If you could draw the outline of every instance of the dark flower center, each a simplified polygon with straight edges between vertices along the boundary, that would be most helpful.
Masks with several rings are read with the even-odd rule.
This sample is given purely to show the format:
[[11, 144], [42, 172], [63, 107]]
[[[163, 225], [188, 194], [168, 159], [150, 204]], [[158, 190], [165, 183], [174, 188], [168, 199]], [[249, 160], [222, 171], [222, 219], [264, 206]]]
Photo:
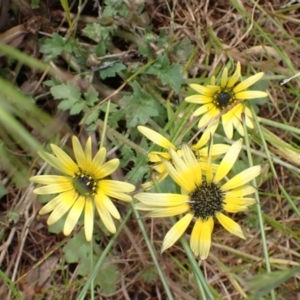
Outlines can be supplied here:
[[196, 218], [201, 218], [204, 220], [214, 216], [216, 212], [220, 212], [223, 210], [224, 200], [224, 194], [216, 184], [212, 183], [208, 183], [204, 180], [201, 185], [196, 188], [190, 195], [190, 209]]
[[214, 98], [215, 98], [214, 103], [219, 109], [223, 109], [230, 105], [234, 103], [235, 99], [234, 100], [233, 93], [230, 91], [221, 91], [220, 93], [216, 94]]
[[74, 174], [73, 179], [73, 184], [74, 188], [77, 192], [79, 194], [82, 196], [93, 196], [96, 194], [98, 185], [97, 181], [93, 178], [93, 176], [84, 171], [80, 168], [79, 167], [79, 171]]

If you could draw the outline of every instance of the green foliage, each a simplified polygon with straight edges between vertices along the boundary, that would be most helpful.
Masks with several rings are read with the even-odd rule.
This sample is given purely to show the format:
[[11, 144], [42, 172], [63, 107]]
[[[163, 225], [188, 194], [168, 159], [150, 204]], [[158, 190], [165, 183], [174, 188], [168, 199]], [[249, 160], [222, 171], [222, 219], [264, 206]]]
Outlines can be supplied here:
[[[99, 102], [98, 94], [92, 85], [89, 88], [86, 92], [82, 93], [79, 87], [71, 84], [63, 84], [65, 83], [53, 86], [50, 89], [51, 93], [55, 100], [61, 100], [58, 106], [58, 108], [65, 111], [69, 110], [71, 115], [77, 115], [84, 111], [84, 115], [82, 118], [82, 122], [88, 125], [94, 126], [94, 123], [98, 118], [100, 111], [105, 111], [105, 103], [102, 105], [95, 108], [95, 104]], [[112, 103], [112, 112], [115, 106]]]
[[1, 198], [5, 195], [7, 194], [7, 190], [6, 190], [4, 185], [3, 184], [1, 180], [0, 181], [0, 198]]
[[109, 77], [115, 77], [117, 73], [118, 72], [126, 69], [126, 67], [123, 63], [119, 62], [117, 62], [109, 65], [109, 67], [105, 68], [104, 69], [99, 71], [101, 79], [105, 79]]
[[99, 23], [91, 23], [93, 24], [88, 24], [82, 31], [86, 36], [95, 41], [98, 43], [96, 47], [95, 52], [94, 54], [98, 56], [104, 56], [106, 53], [106, 48], [107, 43], [113, 35], [115, 28], [114, 26], [103, 26]]
[[123, 17], [126, 18], [128, 14], [128, 7], [124, 1], [120, 0], [115, 0], [113, 1], [109, 0], [105, 0], [105, 8], [104, 8], [102, 16], [105, 17], [113, 17], [118, 15]]
[[130, 127], [135, 127], [138, 125], [146, 124], [148, 120], [152, 117], [158, 116], [160, 109], [160, 104], [143, 88], [141, 86], [137, 81], [131, 82], [131, 87], [133, 88], [133, 92], [131, 96], [125, 96], [120, 102], [121, 106], [126, 112], [126, 117], [128, 121], [127, 126]]
[[[85, 238], [84, 231], [82, 230], [73, 236], [62, 249], [67, 263], [78, 263], [78, 275], [85, 277], [91, 274], [92, 270], [91, 267], [90, 246], [90, 242], [87, 242]], [[109, 262], [109, 258], [106, 258], [106, 262], [102, 266], [94, 280], [95, 285], [99, 285], [101, 289], [101, 293], [106, 294], [112, 293], [116, 291], [116, 285], [120, 278], [120, 273], [118, 270], [117, 266]], [[98, 247], [95, 254], [93, 254], [93, 262], [97, 261], [102, 252]]]
[[168, 85], [172, 87], [173, 90], [177, 93], [178, 93], [184, 81], [181, 72], [182, 67], [180, 65], [176, 65], [170, 64], [170, 60], [166, 54], [159, 56], [154, 64], [147, 69], [145, 73], [147, 74], [151, 74], [157, 76], [161, 81], [161, 82], [164, 86]]
[[284, 283], [296, 274], [300, 272], [300, 266], [294, 268], [281, 271], [274, 271], [271, 273], [267, 273], [259, 274], [255, 276], [250, 280], [248, 280], [245, 284], [251, 292], [251, 296], [250, 296], [246, 299], [253, 300], [260, 299], [264, 296], [269, 293], [280, 285]]
[[58, 56], [64, 51], [70, 53], [71, 53], [74, 48], [74, 41], [70, 38], [66, 40], [58, 34], [54, 32], [51, 38], [45, 38], [40, 40], [41, 47], [40, 48], [40, 52], [46, 54], [47, 56], [47, 60], [49, 61], [54, 59]]
[[122, 168], [126, 166], [129, 162], [135, 162], [136, 158], [135, 159], [135, 155], [131, 147], [128, 146], [124, 144], [120, 149], [122, 157], [120, 164], [120, 168]]
[[159, 277], [158, 276], [156, 268], [154, 266], [150, 266], [146, 268], [145, 268], [141, 275], [141, 280], [147, 284], [151, 284], [150, 285], [155, 283], [155, 281], [157, 281]]

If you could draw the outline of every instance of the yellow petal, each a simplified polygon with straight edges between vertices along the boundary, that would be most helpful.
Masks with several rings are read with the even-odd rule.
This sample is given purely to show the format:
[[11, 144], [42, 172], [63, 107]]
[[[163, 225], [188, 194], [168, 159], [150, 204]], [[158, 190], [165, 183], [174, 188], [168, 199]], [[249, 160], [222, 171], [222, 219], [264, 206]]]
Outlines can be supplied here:
[[[213, 144], [211, 148], [211, 155], [216, 157], [221, 155], [229, 151], [230, 147], [230, 145], [226, 144]], [[200, 157], [207, 157], [208, 155], [208, 147], [206, 147], [199, 150], [198, 151], [198, 155], [199, 153]]]
[[163, 163], [158, 163], [160, 164], [157, 164], [153, 166], [151, 166], [152, 169], [159, 173], [167, 172], [166, 171], [166, 169]]
[[[219, 121], [217, 120], [215, 120], [215, 121], [208, 125], [208, 127], [206, 128], [198, 142], [194, 145], [190, 146], [193, 151], [196, 151], [204, 146], [214, 134], [218, 126]], [[208, 154], [207, 149], [209, 148], [206, 148], [206, 152], [205, 156], [209, 155]], [[199, 152], [198, 153], [201, 157], [201, 153]]]
[[170, 141], [160, 134], [155, 131], [144, 126], [137, 126], [138, 129], [143, 135], [156, 144], [166, 149], [171, 148], [175, 150], [176, 148]]
[[223, 209], [224, 207], [224, 210], [231, 213], [235, 213], [240, 211], [244, 211], [246, 210], [248, 206], [255, 204], [256, 202], [254, 198], [226, 198], [228, 199], [224, 200], [225, 203]]
[[90, 172], [91, 168], [92, 156], [92, 142], [91, 137], [89, 137], [86, 143], [85, 150], [85, 154], [86, 162], [87, 166], [89, 166], [86, 171], [89, 172]]
[[232, 139], [233, 133], [233, 124], [232, 120], [234, 116], [231, 110], [229, 111], [223, 115], [222, 116], [222, 121], [223, 127], [225, 134], [228, 139]]
[[63, 231], [64, 235], [68, 236], [72, 231], [77, 223], [80, 216], [83, 210], [85, 202], [85, 198], [80, 196], [71, 208], [65, 222]]
[[233, 90], [233, 91], [235, 94], [240, 92], [246, 89], [261, 79], [264, 75], [263, 71], [248, 78], [237, 85]]
[[[164, 165], [163, 166], [164, 171], [156, 176], [155, 175], [155, 180], [158, 182], [162, 182], [168, 175], [168, 174]], [[143, 190], [147, 190], [151, 189], [154, 185], [153, 181], [149, 181], [151, 182], [148, 182], [141, 184], [141, 186]]]
[[104, 192], [114, 191], [122, 193], [129, 193], [134, 191], [135, 190], [135, 186], [129, 183], [121, 181], [113, 180], [101, 180], [99, 183], [102, 190], [102, 188], [106, 191]]
[[79, 141], [77, 137], [75, 136], [72, 137], [72, 142], [74, 155], [79, 166], [82, 169], [86, 171], [87, 171], [86, 165], [86, 161], [85, 154]]
[[105, 194], [110, 197], [128, 202], [132, 201], [132, 196], [125, 194], [131, 192], [135, 191], [135, 186], [131, 184], [124, 182], [112, 180], [102, 180], [98, 182], [98, 187], [99, 191]]
[[226, 230], [235, 235], [243, 239], [245, 239], [245, 237], [240, 226], [234, 221], [230, 218], [221, 213], [217, 213], [216, 216], [216, 217], [220, 223]]
[[254, 99], [259, 98], [263, 98], [268, 96], [269, 95], [265, 92], [261, 91], [255, 91], [250, 90], [246, 91], [242, 91], [238, 93], [235, 94], [235, 98], [238, 100]]
[[105, 177], [113, 173], [118, 167], [120, 163], [119, 159], [113, 159], [109, 161], [103, 164], [103, 165], [96, 168], [93, 173], [95, 178], [100, 179]]
[[172, 226], [173, 227], [169, 230], [164, 239], [162, 247], [161, 252], [163, 252], [167, 249], [171, 247], [182, 235], [185, 232], [193, 217], [193, 214], [189, 213], [188, 213]]
[[188, 192], [189, 192], [193, 191], [195, 187], [195, 183], [191, 175], [188, 170], [184, 167], [184, 164], [179, 156], [172, 156], [173, 161], [176, 166], [176, 170], [171, 163], [165, 160], [163, 160], [163, 162], [169, 175], [171, 176], [174, 181]]
[[69, 172], [74, 174], [78, 170], [78, 166], [75, 163], [70, 157], [70, 156], [65, 153], [64, 151], [54, 144], [52, 144], [50, 145], [52, 150], [60, 161], [61, 161], [61, 165], [62, 165], [64, 169], [68, 170]]
[[153, 206], [144, 204], [145, 203], [140, 202], [136, 204], [135, 207], [137, 210], [146, 211], [151, 211], [153, 208]]
[[225, 200], [228, 196], [228, 198], [236, 198], [241, 197], [254, 193], [257, 189], [250, 185], [245, 185], [239, 188], [233, 189], [229, 191], [226, 191]]
[[33, 192], [36, 194], [41, 194], [39, 195], [46, 194], [52, 194], [66, 192], [72, 190], [74, 190], [72, 183], [68, 182], [66, 183], [49, 184], [49, 185], [38, 188], [36, 188]]
[[72, 183], [72, 178], [64, 176], [52, 175], [37, 175], [39, 176], [34, 176], [30, 178], [30, 181], [37, 183], [44, 184], [59, 184]]
[[251, 167], [243, 171], [232, 178], [227, 182], [223, 185], [221, 186], [221, 190], [224, 191], [237, 188], [247, 183], [256, 177], [261, 173], [261, 167], [259, 166], [253, 166], [255, 167]]
[[[43, 215], [48, 213], [52, 211], [62, 202], [67, 198], [76, 199], [76, 195], [75, 194], [72, 190], [71, 192], [62, 193], [57, 196], [50, 201], [44, 206], [43, 206], [39, 212], [40, 215]], [[69, 194], [71, 195], [68, 195]]]
[[[238, 120], [240, 119], [235, 116], [237, 115], [234, 115], [232, 119], [233, 126], [234, 126], [241, 136], [244, 136], [244, 129], [242, 124], [240, 120]], [[247, 127], [247, 124], [246, 125]]]
[[197, 94], [199, 95], [195, 95], [189, 96], [184, 99], [186, 102], [200, 104], [205, 104], [209, 103], [213, 101], [213, 98], [211, 96], [201, 95]]
[[209, 104], [205, 104], [200, 107], [194, 111], [193, 116], [198, 116], [208, 112], [209, 111], [214, 107], [214, 104], [212, 103], [207, 103]]
[[95, 198], [95, 205], [102, 221], [105, 226], [108, 230], [109, 232], [114, 233], [116, 232], [116, 228], [113, 220], [110, 213], [109, 212], [106, 208], [105, 206], [99, 198]]
[[224, 88], [227, 86], [228, 74], [228, 69], [229, 68], [225, 67], [222, 73], [221, 82], [221, 87]]
[[68, 164], [66, 164], [56, 157], [46, 152], [38, 151], [39, 156], [49, 164], [56, 169], [68, 175], [73, 176], [75, 172], [76, 172], [78, 168], [74, 169], [72, 168], [70, 169]]
[[92, 239], [94, 224], [94, 211], [93, 204], [92, 200], [88, 198], [85, 203], [84, 220], [85, 236], [87, 241], [91, 241]]
[[[200, 128], [211, 125], [214, 119], [218, 119], [220, 118], [216, 116], [218, 116], [220, 112], [219, 108], [215, 107], [215, 105], [213, 105], [209, 111], [202, 116], [198, 124], [199, 129]], [[195, 116], [195, 113], [194, 114]]]
[[205, 260], [208, 256], [210, 250], [211, 244], [211, 235], [213, 230], [214, 224], [213, 218], [209, 217], [207, 220], [197, 219], [192, 231], [190, 243], [191, 250], [194, 252], [195, 256], [200, 256], [201, 260]]
[[171, 158], [170, 154], [167, 152], [161, 152], [155, 151], [151, 151], [148, 155], [148, 157], [149, 161], [153, 163], [160, 162], [162, 161], [161, 158], [166, 158], [164, 159], [170, 160]]
[[184, 161], [188, 171], [190, 175], [190, 178], [194, 181], [195, 185], [199, 186], [200, 185], [202, 184], [202, 175], [201, 164], [199, 163], [191, 149], [185, 144], [182, 147], [182, 152]]
[[96, 196], [99, 197], [99, 200], [96, 201], [100, 201], [101, 198], [101, 200], [103, 204], [112, 216], [116, 219], [120, 219], [120, 215], [119, 212], [113, 203], [105, 194], [102, 193]]
[[68, 193], [64, 193], [64, 197], [62, 201], [57, 205], [50, 215], [47, 221], [47, 224], [50, 225], [54, 224], [57, 221], [69, 210], [77, 199], [78, 197], [76, 193], [72, 192]]
[[239, 79], [241, 75], [241, 67], [240, 62], [237, 62], [236, 70], [235, 72], [229, 80], [227, 84], [227, 88], [230, 88], [234, 86]]
[[209, 97], [213, 96], [220, 88], [216, 86], [212, 86], [206, 87], [202, 85], [194, 84], [190, 84], [189, 86], [194, 90], [199, 93]]
[[231, 204], [228, 204], [224, 205], [224, 210], [230, 213], [235, 213], [245, 211], [249, 208], [246, 206], [235, 205], [230, 203]]
[[219, 166], [219, 167], [215, 175], [213, 182], [216, 184], [226, 176], [236, 161], [242, 147], [242, 143], [243, 143], [242, 139], [240, 139], [233, 144], [225, 155]]
[[159, 217], [159, 218], [163, 217], [176, 216], [184, 213], [189, 211], [190, 209], [190, 205], [186, 204], [181, 204], [183, 205], [174, 206], [166, 208], [154, 208], [154, 210], [153, 211], [151, 207], [151, 211], [145, 216], [149, 217], [153, 217], [154, 218]]
[[188, 202], [190, 196], [186, 195], [179, 194], [165, 193], [139, 193], [134, 195], [134, 198], [143, 203], [150, 206], [152, 205], [157, 207], [161, 207], [165, 206], [169, 207], [170, 206], [175, 206], [183, 204]]
[[96, 170], [98, 170], [103, 164], [105, 160], [106, 156], [106, 149], [103, 147], [99, 149], [92, 161], [92, 165], [90, 171], [91, 174], [94, 174]]

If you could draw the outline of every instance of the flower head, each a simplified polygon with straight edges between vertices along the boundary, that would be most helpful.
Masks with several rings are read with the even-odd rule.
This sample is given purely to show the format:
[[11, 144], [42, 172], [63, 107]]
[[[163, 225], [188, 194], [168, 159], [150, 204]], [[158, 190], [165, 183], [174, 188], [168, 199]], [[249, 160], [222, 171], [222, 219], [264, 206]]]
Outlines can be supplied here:
[[92, 159], [92, 149], [91, 138], [88, 139], [84, 150], [83, 150], [77, 137], [73, 136], [72, 140], [74, 155], [76, 159], [76, 164], [63, 150], [51, 143], [51, 148], [55, 155], [44, 152], [39, 152], [39, 155], [49, 164], [64, 174], [62, 176], [56, 175], [44, 175], [34, 176], [29, 179], [33, 182], [47, 185], [35, 189], [34, 194], [59, 194], [40, 210], [39, 214], [46, 214], [52, 211], [46, 224], [51, 225], [68, 213], [64, 226], [63, 233], [68, 236], [74, 228], [84, 210], [84, 222], [86, 238], [89, 242], [92, 238], [94, 222], [94, 210], [97, 210], [101, 219], [108, 230], [112, 233], [116, 232], [116, 228], [112, 217], [120, 220], [120, 214], [112, 202], [109, 197], [111, 197], [128, 202], [132, 201], [132, 197], [126, 194], [135, 190], [135, 186], [128, 183], [105, 179], [119, 167], [119, 160], [115, 158], [105, 163], [106, 155], [106, 149], [102, 147]]
[[140, 193], [133, 196], [140, 201], [135, 207], [140, 210], [149, 211], [147, 216], [152, 217], [164, 217], [185, 214], [168, 232], [165, 237], [163, 242], [162, 251], [164, 251], [173, 245], [181, 236], [186, 230], [193, 218], [195, 221], [191, 235], [190, 246], [195, 255], [203, 259], [207, 258], [211, 245], [211, 237], [214, 225], [214, 218], [216, 218], [227, 231], [244, 239], [244, 235], [240, 226], [230, 218], [223, 213], [225, 212], [234, 213], [246, 210], [248, 206], [255, 203], [255, 199], [246, 196], [253, 193], [255, 189], [247, 183], [260, 174], [261, 170], [260, 166], [251, 167], [236, 175], [223, 184], [221, 182], [229, 172], [237, 159], [242, 146], [242, 141], [241, 139], [232, 145], [226, 154], [215, 172], [210, 165], [204, 177], [200, 163], [196, 158], [194, 154], [188, 146], [182, 145], [182, 158], [173, 149], [169, 149], [173, 164], [168, 161], [164, 160], [167, 171], [172, 178], [181, 188], [181, 194], [165, 193]]
[[[162, 160], [163, 159], [171, 161], [171, 156], [168, 150], [170, 148], [177, 152], [181, 156], [181, 149], [179, 149], [172, 143], [166, 138], [157, 132], [144, 126], [138, 126], [138, 129], [143, 135], [156, 144], [162, 147], [165, 151], [161, 152], [157, 151], [151, 151], [148, 155], [148, 160], [154, 165], [150, 166], [157, 172], [155, 179], [158, 183], [162, 181], [169, 175], [165, 166]], [[193, 151], [197, 154], [197, 158], [202, 162], [202, 169], [206, 169], [206, 164], [208, 151], [208, 147], [203, 147], [207, 142], [210, 137], [211, 130], [206, 130], [201, 137], [197, 143], [191, 147]], [[214, 144], [211, 149], [213, 158], [215, 158], [224, 153], [229, 149], [229, 146], [225, 144]], [[145, 190], [149, 190], [154, 186], [152, 181], [142, 184], [142, 188]]]
[[245, 104], [244, 100], [265, 97], [269, 94], [265, 92], [248, 90], [246, 89], [262, 78], [264, 74], [262, 71], [237, 84], [238, 81], [241, 75], [241, 66], [238, 61], [235, 73], [228, 79], [228, 70], [225, 66], [221, 79], [220, 84], [216, 86], [216, 82], [214, 75], [211, 80], [211, 84], [206, 86], [195, 84], [191, 84], [190, 87], [200, 94], [190, 96], [185, 98], [185, 101], [203, 105], [195, 111], [193, 115], [196, 116], [203, 115], [198, 124], [199, 129], [200, 128], [207, 125], [215, 131], [219, 124], [219, 118], [222, 112], [223, 113], [222, 118], [223, 127], [227, 138], [231, 139], [233, 135], [233, 127], [235, 127], [242, 137], [244, 135], [244, 131], [242, 123], [242, 113], [245, 112], [245, 118], [246, 126], [253, 129], [253, 124], [251, 120], [253, 116], [249, 108]]

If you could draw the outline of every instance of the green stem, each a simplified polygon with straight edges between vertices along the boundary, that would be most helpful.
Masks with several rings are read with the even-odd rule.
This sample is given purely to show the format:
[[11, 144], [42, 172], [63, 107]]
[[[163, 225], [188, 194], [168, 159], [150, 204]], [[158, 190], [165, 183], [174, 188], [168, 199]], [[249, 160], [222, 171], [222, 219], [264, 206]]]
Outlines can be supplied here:
[[[114, 129], [110, 127], [107, 125], [105, 129], [106, 131], [106, 135], [108, 136], [112, 136], [122, 144], [125, 144], [139, 153], [145, 154], [146, 156], [147, 152], [144, 148], [143, 148], [139, 146], [125, 137], [124, 135], [118, 132]], [[99, 119], [96, 122], [97, 125], [104, 130], [105, 123]]]
[[[91, 270], [95, 269], [94, 268], [93, 253], [93, 239], [90, 243], [90, 262]], [[91, 281], [90, 287], [91, 299], [92, 300], [94, 300], [94, 277]]]
[[[263, 214], [261, 208], [260, 199], [258, 193], [257, 184], [255, 179], [253, 179], [252, 182], [253, 185], [256, 189], [255, 194], [256, 202], [256, 206], [258, 217], [258, 219], [260, 230], [264, 254], [266, 267], [268, 273], [271, 273], [271, 269], [269, 257], [265, 231], [263, 218]], [[253, 106], [251, 106], [251, 110], [252, 114], [260, 135], [261, 140], [263, 144], [270, 165], [271, 167], [272, 163], [269, 151], [265, 140], [256, 114], [254, 111]], [[250, 149], [250, 145], [247, 133], [246, 123], [244, 122], [243, 121], [244, 130], [246, 134], [245, 135], [245, 140], [247, 151], [248, 159], [250, 167], [254, 166], [253, 165], [253, 161]], [[271, 292], [271, 299], [275, 300], [275, 294], [273, 289]]]

